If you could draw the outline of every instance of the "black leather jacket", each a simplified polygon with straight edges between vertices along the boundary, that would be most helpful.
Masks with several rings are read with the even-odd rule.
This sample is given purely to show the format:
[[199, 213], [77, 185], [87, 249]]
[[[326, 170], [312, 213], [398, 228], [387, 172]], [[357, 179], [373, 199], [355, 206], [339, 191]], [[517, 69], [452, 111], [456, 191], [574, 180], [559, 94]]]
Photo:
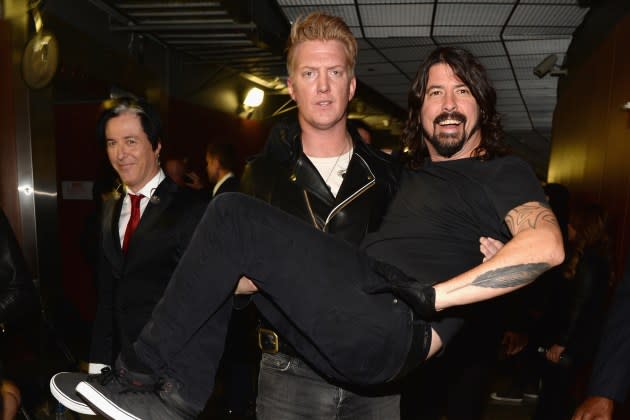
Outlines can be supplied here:
[[35, 288], [20, 249], [10, 225], [3, 211], [0, 209], [0, 324], [11, 323], [24, 316], [35, 312], [39, 305]]
[[241, 187], [243, 192], [257, 197], [313, 225], [317, 228], [355, 244], [359, 244], [366, 232], [378, 229], [385, 211], [396, 190], [399, 168], [393, 164], [391, 157], [364, 144], [357, 133], [351, 130], [354, 147], [353, 155], [338, 194], [334, 197], [315, 167], [303, 153], [300, 138], [301, 131], [297, 123], [280, 123], [273, 128], [263, 152], [248, 163], [241, 178]]

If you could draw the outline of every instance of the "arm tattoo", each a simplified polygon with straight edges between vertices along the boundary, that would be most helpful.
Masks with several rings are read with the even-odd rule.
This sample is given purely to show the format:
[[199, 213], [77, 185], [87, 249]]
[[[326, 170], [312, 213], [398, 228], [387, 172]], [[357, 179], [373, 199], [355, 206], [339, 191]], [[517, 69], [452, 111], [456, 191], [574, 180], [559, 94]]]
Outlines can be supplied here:
[[545, 263], [530, 263], [505, 267], [489, 271], [480, 275], [469, 284], [460, 287], [449, 292], [450, 293], [465, 287], [472, 286], [487, 288], [503, 288], [523, 286], [532, 282], [541, 274], [551, 267]]
[[547, 224], [558, 225], [557, 221], [552, 211], [547, 203], [540, 202], [532, 203], [534, 202], [521, 205], [511, 210], [506, 217], [505, 221], [512, 235], [515, 235], [520, 232], [527, 229], [535, 229], [542, 224]]

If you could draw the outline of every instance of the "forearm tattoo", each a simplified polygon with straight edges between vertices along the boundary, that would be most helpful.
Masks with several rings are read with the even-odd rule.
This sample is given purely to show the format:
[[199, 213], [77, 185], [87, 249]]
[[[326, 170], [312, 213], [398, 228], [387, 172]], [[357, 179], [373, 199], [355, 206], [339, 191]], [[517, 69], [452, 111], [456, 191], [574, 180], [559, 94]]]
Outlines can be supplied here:
[[452, 290], [447, 293], [451, 293], [462, 288], [473, 286], [487, 288], [506, 288], [523, 286], [533, 282], [537, 277], [550, 268], [550, 265], [546, 263], [529, 263], [505, 267], [489, 271], [482, 274], [468, 284]]
[[542, 224], [552, 224], [557, 226], [558, 223], [548, 203], [540, 202], [535, 203], [529, 203], [521, 205], [509, 212], [505, 220], [508, 227], [511, 232], [514, 235], [526, 229], [535, 229]]

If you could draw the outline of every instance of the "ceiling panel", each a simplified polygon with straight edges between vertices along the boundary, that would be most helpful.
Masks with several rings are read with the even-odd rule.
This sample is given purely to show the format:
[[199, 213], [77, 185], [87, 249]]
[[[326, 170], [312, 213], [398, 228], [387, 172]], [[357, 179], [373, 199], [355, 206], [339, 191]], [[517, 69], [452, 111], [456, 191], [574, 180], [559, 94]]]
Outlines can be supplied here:
[[466, 4], [466, 2], [461, 2], [454, 4], [440, 2], [437, 7], [435, 25], [440, 26], [490, 27], [494, 26], [499, 27], [503, 26], [509, 16], [513, 6], [510, 4], [495, 4], [487, 2], [475, 4]]
[[587, 10], [574, 5], [552, 5], [548, 4], [530, 5], [521, 3], [515, 10], [509, 22], [509, 26], [533, 26], [544, 27], [575, 28], [582, 21]]
[[570, 36], [565, 38], [547, 39], [541, 39], [521, 40], [515, 41], [509, 40], [505, 42], [508, 49], [508, 53], [511, 55], [534, 54], [564, 53], [567, 49], [571, 40]]
[[311, 5], [299, 6], [295, 7], [291, 6], [283, 8], [283, 11], [290, 23], [294, 21], [300, 16], [302, 16], [314, 11], [324, 10], [328, 13], [343, 17], [345, 22], [351, 27], [355, 27], [359, 26], [359, 22], [354, 5], [348, 3], [337, 5], [338, 4], [328, 5], [324, 8], [319, 5], [315, 2], [303, 2]]
[[359, 11], [362, 23], [365, 28], [376, 26], [430, 26], [433, 8], [433, 4], [402, 4], [398, 5], [387, 5], [387, 13], [383, 13], [383, 5], [374, 5], [360, 6]]
[[[375, 38], [369, 40], [372, 45], [376, 48], [386, 49], [387, 48], [401, 48], [419, 46], [423, 46], [427, 45], [434, 46], [433, 42], [430, 38], [426, 37], [388, 37], [386, 38]], [[360, 40], [359, 45], [366, 42], [365, 40]], [[430, 30], [429, 26], [426, 28]]]
[[429, 37], [431, 29], [429, 26], [389, 26], [377, 27], [373, 26], [364, 28], [365, 37], [374, 38], [399, 37]]

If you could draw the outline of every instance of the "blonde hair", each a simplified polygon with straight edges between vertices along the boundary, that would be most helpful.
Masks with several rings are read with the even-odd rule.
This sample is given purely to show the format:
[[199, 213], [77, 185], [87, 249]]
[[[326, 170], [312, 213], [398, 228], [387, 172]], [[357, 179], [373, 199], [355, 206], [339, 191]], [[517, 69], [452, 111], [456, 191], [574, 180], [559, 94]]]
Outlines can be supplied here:
[[340, 41], [343, 45], [347, 59], [350, 76], [354, 76], [354, 71], [358, 48], [356, 39], [347, 25], [342, 18], [319, 12], [312, 12], [306, 16], [297, 19], [292, 26], [289, 38], [287, 44], [287, 70], [290, 76], [294, 67], [295, 51], [296, 47], [301, 43], [307, 41], [326, 41], [335, 40]]

